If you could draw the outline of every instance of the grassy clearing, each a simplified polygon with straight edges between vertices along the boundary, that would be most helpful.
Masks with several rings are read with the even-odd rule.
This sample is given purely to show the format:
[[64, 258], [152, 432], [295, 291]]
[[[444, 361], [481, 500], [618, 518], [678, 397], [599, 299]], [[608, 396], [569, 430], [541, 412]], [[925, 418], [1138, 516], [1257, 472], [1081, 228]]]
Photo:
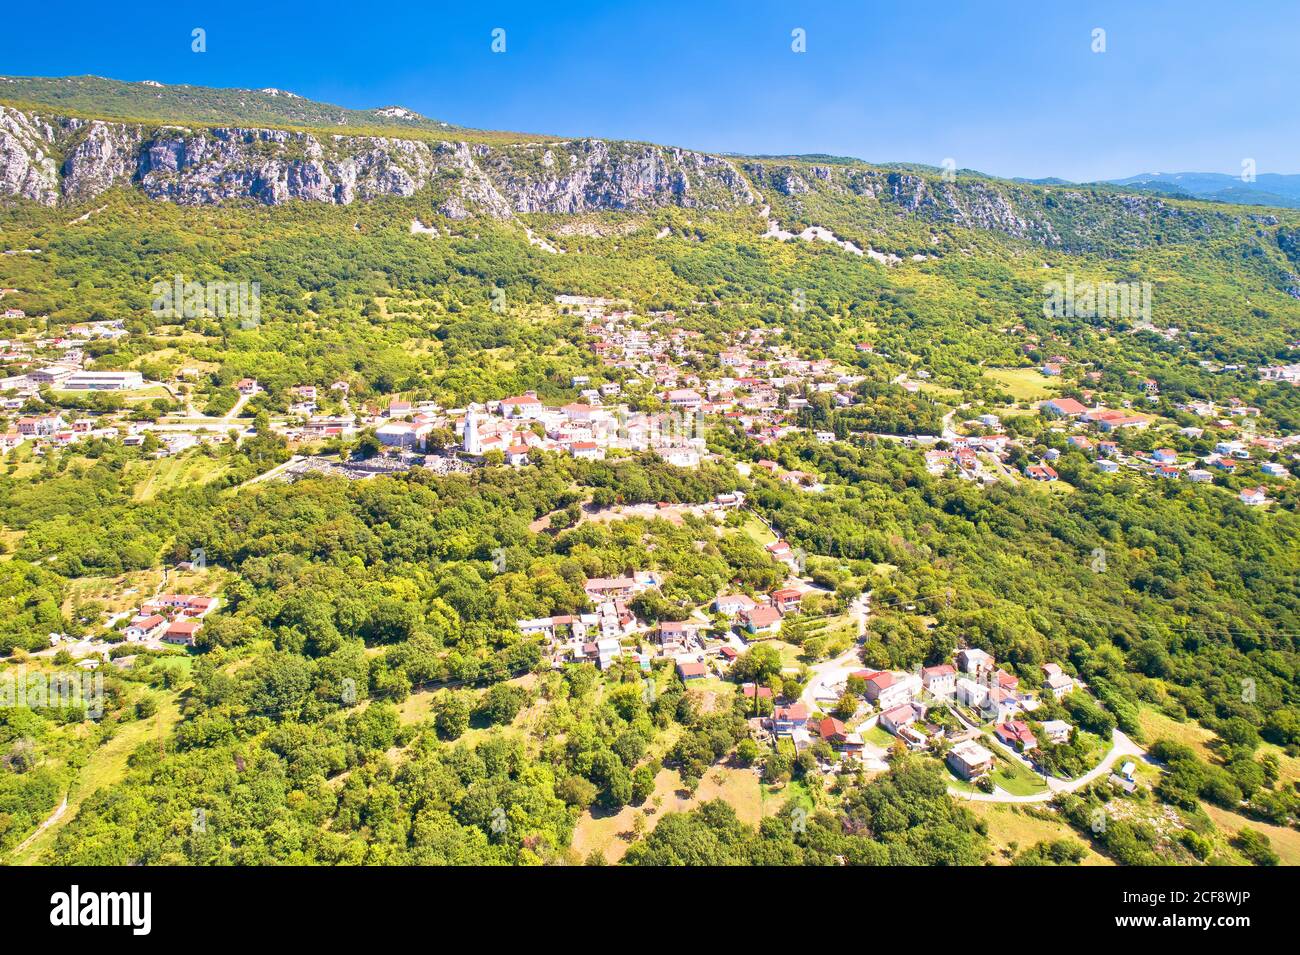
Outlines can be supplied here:
[[1055, 379], [1044, 375], [1035, 368], [992, 368], [985, 371], [985, 377], [992, 379], [1017, 401], [1030, 401], [1048, 398], [1060, 390], [1059, 382]]
[[37, 864], [45, 852], [52, 847], [60, 829], [75, 816], [86, 799], [100, 789], [120, 782], [126, 774], [128, 757], [140, 745], [147, 742], [158, 744], [169, 736], [181, 716], [176, 694], [148, 691], [159, 703], [156, 715], [148, 719], [122, 724], [113, 737], [92, 752], [79, 772], [68, 796], [68, 807], [59, 819], [36, 837], [21, 853], [13, 856], [9, 861], [14, 864]]
[[1215, 739], [1215, 733], [1194, 722], [1179, 722], [1151, 707], [1143, 707], [1139, 714], [1139, 724], [1145, 737], [1149, 744], [1161, 738], [1167, 738], [1191, 747], [1202, 759], [1216, 764], [1218, 760], [1211, 745]]
[[90, 576], [71, 579], [68, 583], [67, 594], [62, 610], [67, 615], [76, 605], [91, 602], [99, 603], [107, 613], [122, 612], [136, 607], [143, 600], [154, 593], [161, 579], [161, 571], [150, 569], [110, 577], [104, 576]]
[[1021, 796], [1032, 795], [1046, 791], [1047, 786], [1042, 777], [1035, 773], [1018, 761], [1006, 755], [991, 740], [985, 739], [983, 744], [994, 756], [998, 763], [998, 767], [991, 775], [991, 779], [997, 787], [1012, 795]]
[[796, 670], [800, 665], [803, 651], [800, 647], [776, 638], [767, 639], [751, 640], [750, 643], [762, 643], [777, 650], [781, 658], [783, 667]]
[[751, 770], [717, 765], [708, 772], [693, 795], [686, 793], [677, 770], [662, 769], [656, 777], [654, 792], [643, 806], [626, 806], [616, 813], [589, 810], [583, 813], [575, 829], [572, 846], [578, 857], [583, 860], [596, 850], [610, 863], [620, 860], [634, 840], [634, 816], [644, 815], [647, 833], [668, 813], [689, 811], [705, 801], [722, 799], [734, 808], [739, 819], [749, 825], [756, 825], [766, 816], [775, 814], [785, 802], [786, 792], [766, 792], [757, 774]]
[[[1009, 864], [1016, 851], [1023, 851], [1038, 842], [1065, 839], [1083, 842], [1067, 823], [1059, 820], [1039, 819], [1017, 806], [1005, 804], [970, 801], [962, 804], [987, 823], [989, 839], [994, 849], [992, 860], [999, 865]], [[1088, 866], [1114, 865], [1112, 861], [1089, 847], [1081, 865]]]
[[226, 463], [201, 453], [194, 453], [178, 456], [170, 456], [133, 465], [129, 474], [137, 481], [133, 493], [133, 499], [138, 502], [145, 502], [168, 490], [179, 487], [191, 487], [203, 485], [218, 477], [227, 467]]
[[893, 744], [895, 737], [882, 728], [878, 724], [861, 733], [864, 742], [884, 747], [889, 747]]
[[742, 526], [743, 531], [761, 546], [765, 546], [777, 540], [776, 536], [758, 517], [751, 513], [746, 513], [745, 522]]
[[1281, 865], [1290, 866], [1300, 865], [1300, 831], [1287, 827], [1282, 827], [1249, 818], [1207, 803], [1202, 803], [1206, 812], [1218, 827], [1231, 837], [1243, 828], [1248, 827], [1268, 836], [1273, 849], [1279, 856]]

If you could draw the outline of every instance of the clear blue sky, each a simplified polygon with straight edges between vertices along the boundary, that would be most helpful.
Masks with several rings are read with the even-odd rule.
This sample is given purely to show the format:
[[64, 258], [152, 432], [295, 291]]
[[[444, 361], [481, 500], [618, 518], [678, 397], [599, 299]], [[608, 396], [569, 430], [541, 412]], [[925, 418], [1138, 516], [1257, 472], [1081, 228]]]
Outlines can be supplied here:
[[[252, 88], [271, 86], [354, 108], [399, 104], [448, 121], [482, 128], [648, 140], [709, 150], [754, 153], [831, 153], [878, 161], [944, 162], [997, 174], [1087, 180], [1158, 171], [1240, 172], [1242, 158], [1255, 158], [1259, 172], [1300, 173], [1300, 3], [1290, 0], [1076, 2], [1072, 0], [892, 2], [740, 2], [657, 0], [642, 2], [353, 2], [121, 4], [68, 1], [7, 4], [0, 73], [19, 75], [95, 74], [120, 79]], [[191, 53], [190, 30], [207, 29], [207, 53]], [[791, 30], [806, 30], [807, 53], [791, 52]], [[491, 53], [491, 30], [506, 30], [506, 53]], [[1093, 28], [1105, 29], [1106, 52], [1092, 53]]]

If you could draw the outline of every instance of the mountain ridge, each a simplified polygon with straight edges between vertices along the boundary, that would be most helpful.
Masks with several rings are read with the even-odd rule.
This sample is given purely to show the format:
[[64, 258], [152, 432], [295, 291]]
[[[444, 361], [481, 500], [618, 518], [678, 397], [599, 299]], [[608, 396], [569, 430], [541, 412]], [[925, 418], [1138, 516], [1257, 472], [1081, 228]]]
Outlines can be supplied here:
[[[669, 207], [708, 212], [771, 209], [786, 230], [799, 234], [815, 226], [862, 250], [921, 225], [989, 231], [1051, 249], [1098, 252], [1121, 245], [1136, 248], [1216, 236], [1233, 237], [1283, 224], [1280, 216], [1108, 184], [1088, 185], [1024, 183], [966, 170], [949, 172], [918, 164], [873, 165], [844, 156], [745, 157], [636, 142], [598, 139], [518, 138], [450, 127], [435, 132], [403, 107], [380, 107], [390, 127], [283, 128], [270, 125], [212, 125], [182, 114], [169, 120], [129, 121], [88, 117], [46, 106], [6, 106], [0, 96], [0, 197], [52, 206], [84, 203], [115, 187], [137, 188], [151, 198], [191, 206], [244, 200], [273, 206], [300, 200], [340, 204], [429, 193], [435, 213], [451, 219], [601, 212], [646, 212]], [[256, 95], [279, 110], [271, 119], [320, 105], [269, 87]], [[903, 253], [924, 258], [929, 250], [912, 238]], [[68, 90], [101, 91], [102, 85], [69, 82]], [[1289, 271], [1277, 280], [1290, 290], [1300, 283]], [[135, 83], [131, 96], [148, 95], [156, 86]], [[130, 85], [108, 80], [112, 91]]]

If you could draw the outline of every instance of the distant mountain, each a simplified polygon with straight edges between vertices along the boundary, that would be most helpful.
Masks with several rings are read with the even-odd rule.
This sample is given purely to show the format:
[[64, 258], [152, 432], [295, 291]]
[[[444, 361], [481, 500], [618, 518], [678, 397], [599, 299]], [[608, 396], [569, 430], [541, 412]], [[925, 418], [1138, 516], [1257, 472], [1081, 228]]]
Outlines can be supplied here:
[[281, 126], [342, 129], [355, 132], [368, 129], [423, 130], [442, 133], [459, 128], [396, 105], [367, 110], [355, 110], [314, 101], [280, 89], [224, 89], [187, 85], [169, 85], [150, 80], [127, 82], [92, 76], [64, 77], [0, 77], [0, 100], [18, 105], [44, 106], [68, 114], [129, 121], [152, 121], [237, 126]]
[[[1270, 229], [1270, 282], [1300, 298], [1300, 284], [1292, 269], [1300, 215], [1197, 202], [1187, 183], [1138, 178], [1131, 184], [1031, 184], [992, 177], [976, 171], [910, 163], [870, 164], [842, 156], [726, 157], [670, 146], [589, 138], [569, 139], [447, 126], [396, 105], [356, 111], [310, 101], [280, 89], [234, 90], [86, 78], [30, 79], [0, 77], [0, 206], [23, 200], [51, 207], [87, 203], [113, 188], [137, 189], [151, 198], [191, 206], [250, 201], [274, 206], [301, 200], [337, 204], [422, 195], [436, 213], [451, 219], [621, 212], [648, 213], [669, 207], [720, 212], [769, 211], [752, 225], [772, 230], [774, 220], [799, 234], [815, 225], [866, 254], [892, 261], [877, 248], [891, 244], [917, 262], [931, 257], [945, 230], [961, 229], [988, 234], [991, 248], [1007, 238], [1051, 249], [1102, 254]], [[1218, 192], [1227, 197], [1236, 186], [1224, 181]], [[1260, 191], [1246, 194], [1251, 202], [1267, 201]], [[967, 235], [964, 245], [984, 241]]]
[[1266, 205], [1300, 209], [1300, 175], [1292, 175], [1268, 173], [1258, 175], [1253, 181], [1247, 182], [1236, 176], [1214, 173], [1183, 172], [1141, 174], [1123, 179], [1109, 180], [1107, 184], [1138, 190], [1182, 197], [1249, 205]]

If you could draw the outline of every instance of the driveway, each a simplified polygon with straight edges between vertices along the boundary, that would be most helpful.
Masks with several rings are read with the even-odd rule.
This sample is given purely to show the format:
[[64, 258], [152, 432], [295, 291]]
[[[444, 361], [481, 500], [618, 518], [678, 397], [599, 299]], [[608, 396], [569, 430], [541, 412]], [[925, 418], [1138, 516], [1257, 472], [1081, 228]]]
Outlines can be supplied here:
[[833, 658], [810, 666], [812, 675], [800, 698], [810, 712], [819, 708], [818, 695], [830, 695], [830, 688], [844, 682], [850, 673], [864, 668], [857, 653], [866, 634], [866, 625], [870, 609], [870, 593], [866, 593], [852, 601], [848, 609], [849, 616], [856, 622], [858, 630], [858, 641], [847, 650]]
[[1115, 763], [1126, 757], [1141, 759], [1145, 757], [1145, 751], [1125, 734], [1116, 728], [1112, 734], [1112, 747], [1096, 768], [1072, 780], [1063, 780], [1045, 776], [1047, 792], [1023, 796], [1016, 796], [1000, 791], [992, 793], [971, 793], [949, 788], [949, 794], [955, 797], [972, 801], [1014, 803], [1037, 803], [1050, 801], [1056, 794], [1071, 792], [1084, 787], [1103, 775], [1108, 774]]

